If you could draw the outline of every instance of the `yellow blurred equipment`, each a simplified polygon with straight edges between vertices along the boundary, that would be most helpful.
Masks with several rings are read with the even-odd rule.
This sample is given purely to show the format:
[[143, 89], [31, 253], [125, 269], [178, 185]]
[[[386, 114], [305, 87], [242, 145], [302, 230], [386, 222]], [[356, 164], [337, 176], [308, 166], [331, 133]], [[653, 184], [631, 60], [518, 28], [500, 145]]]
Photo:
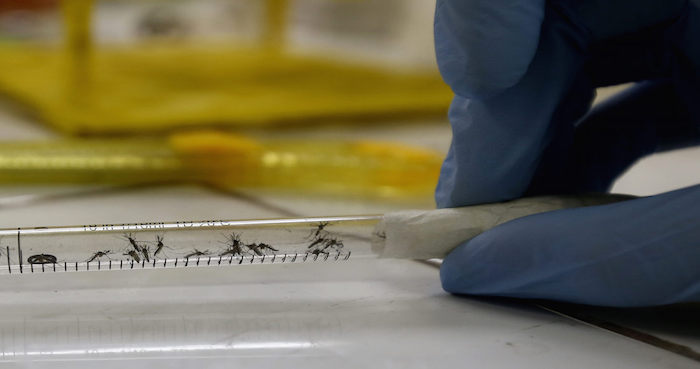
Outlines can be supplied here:
[[64, 132], [75, 134], [101, 134], [157, 132], [179, 127], [296, 125], [326, 121], [371, 121], [444, 115], [452, 95], [436, 72], [402, 72], [376, 66], [347, 63], [316, 57], [293, 55], [282, 48], [284, 36], [286, 0], [268, 0], [266, 16], [268, 25], [261, 47], [245, 47], [217, 44], [178, 45], [174, 42], [139, 43], [122, 47], [102, 47], [93, 45], [91, 34], [92, 0], [62, 0], [66, 41], [62, 47], [12, 42], [0, 44], [0, 91], [32, 107], [42, 119]]
[[204, 183], [224, 188], [243, 188], [272, 189], [283, 192], [348, 196], [376, 197], [399, 200], [430, 201], [440, 168], [442, 156], [432, 151], [392, 143], [372, 141], [304, 140], [257, 140], [237, 135], [211, 131], [178, 133], [165, 138], [77, 139], [31, 142], [13, 142], [0, 144], [0, 184], [84, 184], [138, 184], [171, 181]]

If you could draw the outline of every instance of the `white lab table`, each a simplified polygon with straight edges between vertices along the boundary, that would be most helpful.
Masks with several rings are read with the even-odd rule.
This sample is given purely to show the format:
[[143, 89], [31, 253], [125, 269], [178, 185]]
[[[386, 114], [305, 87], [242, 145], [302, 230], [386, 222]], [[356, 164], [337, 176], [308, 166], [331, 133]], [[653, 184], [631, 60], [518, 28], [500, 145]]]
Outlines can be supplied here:
[[695, 363], [683, 357], [523, 304], [497, 302], [455, 297], [445, 294], [440, 288], [436, 267], [412, 261], [349, 261], [345, 263], [298, 264], [273, 267], [257, 266], [179, 270], [15, 276], [9, 278], [1, 293], [0, 346], [3, 350], [2, 360], [32, 367], [94, 367], [97, 361], [101, 367], [146, 367], [155, 364], [170, 367], [275, 367], [329, 368], [393, 367], [408, 368], [464, 367], [499, 368], [516, 366], [526, 368], [561, 367], [669, 368], [692, 367]]

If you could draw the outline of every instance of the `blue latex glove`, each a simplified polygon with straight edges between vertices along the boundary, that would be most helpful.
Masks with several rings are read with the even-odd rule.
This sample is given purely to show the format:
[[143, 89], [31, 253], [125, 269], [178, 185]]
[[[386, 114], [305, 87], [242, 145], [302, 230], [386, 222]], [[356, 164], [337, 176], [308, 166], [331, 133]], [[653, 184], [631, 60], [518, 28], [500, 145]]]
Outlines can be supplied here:
[[[659, 151], [700, 144], [700, 0], [558, 0], [438, 0], [435, 25], [437, 57], [443, 76], [456, 94], [449, 115], [453, 129], [453, 142], [443, 168], [435, 197], [439, 207], [453, 207], [512, 199], [528, 195], [606, 191], [620, 174], [640, 157]], [[455, 293], [553, 299], [571, 302], [622, 307], [658, 305], [700, 300], [700, 186], [695, 187], [612, 205], [558, 211], [527, 217], [500, 226], [460, 246], [445, 259], [440, 273], [445, 290]], [[639, 82], [635, 87], [589, 111], [596, 87], [630, 81]]]

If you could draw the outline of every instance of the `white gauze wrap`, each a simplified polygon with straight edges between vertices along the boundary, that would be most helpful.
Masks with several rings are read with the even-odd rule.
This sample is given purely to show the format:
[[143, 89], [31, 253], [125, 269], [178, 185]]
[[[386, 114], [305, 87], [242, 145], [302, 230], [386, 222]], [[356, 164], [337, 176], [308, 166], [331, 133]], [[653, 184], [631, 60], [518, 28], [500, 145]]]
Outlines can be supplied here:
[[400, 258], [421, 259], [442, 258], [459, 245], [496, 226], [514, 219], [539, 213], [577, 207], [600, 205], [631, 199], [627, 196], [615, 195], [591, 195], [563, 197], [555, 196], [526, 198], [508, 202], [473, 206], [460, 208], [421, 211], [417, 210], [389, 213], [376, 225], [371, 249], [382, 258]]

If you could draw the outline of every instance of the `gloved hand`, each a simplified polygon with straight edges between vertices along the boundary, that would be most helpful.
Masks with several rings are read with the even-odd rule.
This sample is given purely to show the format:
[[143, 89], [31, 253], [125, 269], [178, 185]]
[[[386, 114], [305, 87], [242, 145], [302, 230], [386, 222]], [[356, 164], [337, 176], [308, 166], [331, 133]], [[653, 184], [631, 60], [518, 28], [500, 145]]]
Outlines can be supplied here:
[[[439, 207], [453, 207], [507, 200], [529, 195], [607, 191], [620, 174], [639, 158], [654, 152], [700, 144], [700, 0], [438, 0], [435, 24], [436, 50], [441, 73], [456, 95], [449, 114], [454, 136], [435, 196]], [[559, 211], [522, 218], [493, 229], [460, 246], [445, 259], [440, 273], [444, 289], [455, 293], [550, 299], [588, 304], [625, 307], [658, 305], [700, 300], [700, 185], [660, 195], [609, 205]], [[639, 83], [622, 94], [590, 110], [596, 87], [633, 81]]]

